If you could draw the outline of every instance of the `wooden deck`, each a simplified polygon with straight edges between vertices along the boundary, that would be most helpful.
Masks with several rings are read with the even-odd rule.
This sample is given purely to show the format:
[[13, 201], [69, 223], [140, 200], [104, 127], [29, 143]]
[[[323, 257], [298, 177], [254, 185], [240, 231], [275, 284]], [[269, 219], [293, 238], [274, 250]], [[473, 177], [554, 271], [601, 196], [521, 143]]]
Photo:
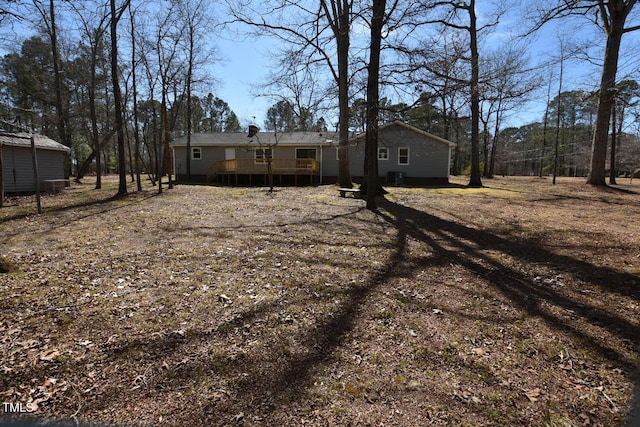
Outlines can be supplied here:
[[[214, 162], [208, 169], [207, 174], [207, 182], [216, 182], [231, 185], [238, 185], [240, 177], [244, 177], [248, 179], [248, 184], [252, 186], [252, 182], [258, 182], [268, 175], [268, 165], [266, 161], [257, 160], [253, 158], [240, 158]], [[272, 171], [274, 179], [282, 181], [283, 176], [293, 176], [295, 184], [297, 185], [299, 176], [304, 176], [309, 177], [309, 182], [313, 184], [315, 177], [319, 177], [320, 171], [320, 163], [314, 159], [273, 158], [272, 161]], [[259, 177], [259, 179], [252, 179], [252, 177]]]

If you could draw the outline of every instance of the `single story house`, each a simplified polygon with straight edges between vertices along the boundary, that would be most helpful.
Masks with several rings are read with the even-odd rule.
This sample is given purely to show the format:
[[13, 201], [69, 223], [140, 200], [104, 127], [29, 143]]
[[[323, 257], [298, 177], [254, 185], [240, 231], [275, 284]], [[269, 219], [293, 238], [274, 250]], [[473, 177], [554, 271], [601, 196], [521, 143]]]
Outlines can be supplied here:
[[[387, 184], [408, 185], [435, 185], [448, 184], [452, 152], [456, 144], [445, 139], [431, 134], [399, 121], [394, 121], [379, 127], [378, 144], [378, 174]], [[358, 178], [363, 177], [365, 142], [366, 134], [360, 134], [351, 139], [350, 162], [352, 176]]]
[[45, 136], [26, 133], [6, 132], [0, 131], [0, 172], [2, 176], [3, 189], [5, 193], [27, 193], [36, 191], [31, 144], [31, 139], [33, 135], [37, 158], [39, 179], [43, 190], [48, 189], [43, 183], [65, 179], [65, 165], [66, 157], [70, 151], [69, 148]]
[[[295, 132], [285, 133], [261, 132], [250, 138], [246, 133], [216, 133], [191, 135], [191, 152], [187, 153], [187, 137], [183, 136], [173, 141], [174, 169], [178, 182], [187, 181], [186, 168], [188, 154], [191, 162], [191, 182], [214, 182], [233, 185], [265, 185], [266, 181], [268, 154], [272, 156], [272, 169], [275, 185], [289, 184], [329, 184], [337, 182], [338, 172], [338, 136], [336, 132]], [[382, 181], [391, 184], [423, 185], [448, 183], [452, 148], [454, 143], [398, 121], [380, 126], [378, 154], [379, 174]], [[363, 175], [365, 134], [352, 134], [349, 143], [351, 173], [354, 181], [359, 182]]]

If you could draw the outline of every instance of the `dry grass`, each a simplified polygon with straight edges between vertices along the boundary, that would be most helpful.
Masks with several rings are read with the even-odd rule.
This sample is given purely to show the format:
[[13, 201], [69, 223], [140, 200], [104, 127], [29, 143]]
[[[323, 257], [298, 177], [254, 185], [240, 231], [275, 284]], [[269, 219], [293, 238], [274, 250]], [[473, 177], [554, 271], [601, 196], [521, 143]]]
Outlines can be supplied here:
[[34, 203], [27, 198], [12, 198], [0, 212], [0, 247], [4, 263], [17, 267], [0, 275], [0, 401], [28, 404], [39, 418], [85, 420], [113, 425], [317, 425], [622, 426], [629, 410], [639, 358], [640, 306], [640, 181], [613, 189], [594, 189], [572, 179], [561, 179], [557, 187], [536, 178], [496, 178], [482, 188], [392, 189], [377, 213], [366, 211], [361, 200], [339, 198], [334, 187], [282, 188], [269, 196], [264, 189], [180, 186], [157, 196], [153, 190], [113, 200], [115, 181], [108, 180], [100, 192], [87, 183], [43, 199], [44, 215], [33, 215]]

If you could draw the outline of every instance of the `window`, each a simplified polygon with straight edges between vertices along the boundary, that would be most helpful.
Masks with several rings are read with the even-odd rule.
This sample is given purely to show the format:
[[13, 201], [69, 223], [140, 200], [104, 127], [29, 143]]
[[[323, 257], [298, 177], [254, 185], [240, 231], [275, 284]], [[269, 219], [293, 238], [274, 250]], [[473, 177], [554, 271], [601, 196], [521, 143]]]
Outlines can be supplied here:
[[398, 165], [408, 165], [409, 163], [409, 148], [407, 147], [402, 147], [398, 149]]
[[201, 160], [202, 158], [202, 149], [199, 147], [193, 147], [191, 150], [191, 156], [192, 160]]
[[296, 148], [296, 159], [316, 159], [316, 149], [314, 148]]
[[388, 148], [386, 147], [379, 147], [378, 150], [378, 160], [387, 160], [389, 159], [389, 155]]
[[256, 163], [265, 163], [267, 159], [272, 158], [272, 149], [256, 149], [255, 154]]

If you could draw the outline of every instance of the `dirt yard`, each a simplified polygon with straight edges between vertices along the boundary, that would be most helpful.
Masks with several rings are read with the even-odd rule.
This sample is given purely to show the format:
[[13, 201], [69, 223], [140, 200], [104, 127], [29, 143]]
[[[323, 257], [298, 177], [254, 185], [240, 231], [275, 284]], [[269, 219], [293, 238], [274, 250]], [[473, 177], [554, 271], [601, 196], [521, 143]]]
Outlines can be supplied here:
[[158, 196], [153, 189], [114, 200], [116, 180], [107, 178], [104, 190], [96, 191], [89, 181], [42, 200], [44, 215], [36, 216], [33, 197], [9, 198], [0, 214], [0, 419], [66, 420], [74, 425], [171, 426], [623, 426], [629, 414], [640, 357], [640, 180], [621, 179], [616, 189], [593, 189], [579, 180], [561, 178], [555, 187], [548, 178], [499, 178], [484, 181], [486, 188], [391, 188], [376, 213], [365, 210], [363, 200], [339, 197], [336, 187], [279, 188], [271, 195], [263, 188], [179, 186]]

